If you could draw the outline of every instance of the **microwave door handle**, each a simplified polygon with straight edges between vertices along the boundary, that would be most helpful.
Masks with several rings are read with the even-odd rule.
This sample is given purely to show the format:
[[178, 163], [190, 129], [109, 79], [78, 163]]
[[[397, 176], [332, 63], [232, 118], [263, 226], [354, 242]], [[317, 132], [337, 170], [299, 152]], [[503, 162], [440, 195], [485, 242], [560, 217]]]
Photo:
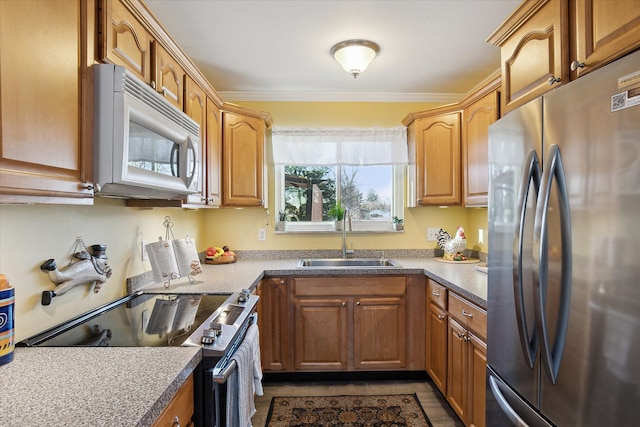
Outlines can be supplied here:
[[519, 188], [517, 212], [519, 216], [516, 226], [513, 250], [513, 281], [514, 299], [517, 323], [522, 350], [526, 362], [530, 368], [533, 368], [538, 347], [538, 339], [535, 326], [531, 334], [527, 325], [525, 308], [522, 264], [523, 244], [525, 228], [526, 212], [527, 202], [532, 182], [536, 200], [539, 193], [541, 175], [538, 156], [535, 150], [531, 150], [528, 154], [524, 166], [525, 170], [522, 176], [522, 180]]
[[[193, 151], [193, 160], [191, 163], [191, 171], [186, 174], [187, 183], [187, 187], [190, 188], [193, 182], [196, 178], [196, 172], [198, 165], [198, 158], [196, 149], [190, 137], [187, 146], [187, 151]], [[188, 155], [184, 158], [188, 159], [189, 157]]]
[[179, 158], [179, 145], [175, 143], [174, 144], [171, 150], [170, 157], [170, 164], [172, 176], [178, 177], [179, 175], [179, 169], [178, 171], [179, 165], [178, 166]]
[[[536, 324], [541, 340], [541, 357], [548, 379], [552, 384], [556, 384], [565, 343], [568, 326], [571, 294], [572, 260], [571, 225], [569, 201], [564, 169], [558, 145], [552, 144], [550, 148], [541, 183], [542, 201], [538, 203], [536, 214], [534, 232], [534, 245], [539, 242], [538, 263], [534, 268], [538, 276], [536, 281], [534, 273], [534, 301], [536, 312]], [[549, 334], [546, 313], [547, 309], [546, 300], [548, 288], [548, 269], [549, 265], [548, 250], [548, 209], [550, 193], [555, 178], [558, 195], [558, 209], [560, 217], [560, 235], [562, 247], [560, 297], [554, 343], [552, 348], [549, 341]]]

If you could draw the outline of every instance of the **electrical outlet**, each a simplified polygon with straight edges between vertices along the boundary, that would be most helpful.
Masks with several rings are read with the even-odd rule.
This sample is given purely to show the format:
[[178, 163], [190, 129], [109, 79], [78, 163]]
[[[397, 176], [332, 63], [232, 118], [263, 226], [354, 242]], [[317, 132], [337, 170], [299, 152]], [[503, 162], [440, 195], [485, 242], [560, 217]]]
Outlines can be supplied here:
[[261, 229], [258, 230], [258, 240], [261, 241], [266, 241], [267, 239], [266, 233], [266, 229], [261, 228]]
[[141, 240], [141, 255], [142, 261], [146, 261], [150, 258], [148, 258], [148, 253], [146, 247], [146, 246], [148, 243], [148, 242], [143, 240], [142, 242]]
[[427, 228], [427, 241], [437, 241], [437, 235], [440, 229], [438, 228]]

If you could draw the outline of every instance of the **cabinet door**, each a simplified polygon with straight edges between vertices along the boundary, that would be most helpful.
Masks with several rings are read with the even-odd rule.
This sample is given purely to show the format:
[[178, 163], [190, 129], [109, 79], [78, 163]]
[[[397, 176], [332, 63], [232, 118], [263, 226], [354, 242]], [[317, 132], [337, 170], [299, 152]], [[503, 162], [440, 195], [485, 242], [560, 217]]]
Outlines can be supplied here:
[[468, 396], [468, 364], [467, 331], [453, 319], [449, 317], [448, 322], [448, 340], [447, 363], [448, 368], [447, 383], [447, 391], [446, 396], [449, 403], [458, 416], [466, 423], [467, 418]]
[[206, 184], [207, 204], [218, 208], [221, 204], [221, 185], [222, 139], [222, 116], [221, 111], [214, 103], [211, 99], [207, 98], [206, 117], [206, 150], [207, 154], [206, 161]]
[[102, 1], [101, 34], [102, 59], [105, 62], [123, 66], [147, 83], [151, 83], [151, 44], [153, 39], [144, 27], [126, 7], [118, 0]]
[[469, 360], [468, 364], [469, 368], [469, 391], [471, 394], [469, 401], [468, 416], [468, 426], [485, 427], [486, 403], [486, 351], [487, 353], [486, 343], [473, 334], [469, 334], [468, 343]]
[[448, 325], [446, 312], [434, 304], [430, 302], [427, 312], [426, 359], [426, 369], [434, 383], [438, 387], [442, 393], [446, 395], [447, 391], [447, 331]]
[[203, 181], [205, 176], [206, 158], [206, 103], [207, 99], [205, 93], [191, 78], [187, 76], [185, 87], [185, 105], [184, 107], [185, 113], [200, 125], [200, 144], [198, 152], [200, 161], [199, 168], [200, 168], [198, 185], [199, 193], [188, 196], [188, 203], [193, 204], [206, 204], [205, 191]]
[[265, 201], [263, 197], [264, 149], [265, 141], [265, 122], [259, 119], [225, 111], [223, 117], [223, 206], [265, 206]]
[[415, 154], [416, 182], [417, 205], [451, 205], [460, 204], [461, 200], [460, 179], [460, 114], [456, 112], [437, 116], [419, 119], [414, 122]]
[[354, 369], [395, 369], [404, 368], [406, 364], [406, 337], [407, 331], [406, 300], [402, 298], [359, 298], [354, 300], [354, 330], [353, 335]]
[[94, 3], [80, 0], [50, 2], [30, 1], [0, 1], [0, 203], [24, 202], [89, 204], [93, 202], [93, 191], [84, 183], [92, 180], [91, 121], [93, 96], [85, 78], [89, 72], [86, 40], [94, 40], [86, 33], [93, 15], [87, 11]]
[[569, 64], [569, 47], [568, 2], [564, 0], [546, 0], [542, 1], [525, 1], [519, 9], [505, 22], [505, 26], [488, 40], [501, 48], [501, 65], [503, 80], [503, 89], [502, 112], [506, 113], [554, 88], [559, 84], [568, 83], [570, 75]]
[[575, 78], [614, 60], [619, 57], [640, 47], [640, 2], [636, 0], [582, 0], [576, 1], [575, 44], [577, 51], [572, 59], [583, 65], [575, 70]]
[[488, 157], [488, 126], [498, 119], [498, 92], [494, 91], [476, 101], [465, 109], [463, 113], [462, 140], [462, 161], [464, 196], [464, 206], [488, 206], [488, 184], [489, 180]]
[[[173, 105], [180, 110], [183, 111], [183, 100], [185, 89], [184, 85], [186, 74], [180, 65], [156, 40], [153, 44], [155, 56], [152, 80], [152, 86], [161, 94]], [[202, 99], [203, 104], [202, 111], [204, 111], [204, 100]], [[184, 109], [189, 115], [188, 108]], [[203, 121], [199, 121], [202, 127]]]
[[281, 278], [270, 278], [260, 281], [260, 309], [258, 317], [259, 323], [262, 366], [265, 371], [287, 371], [291, 370], [290, 358], [291, 350], [289, 331], [289, 317], [288, 296], [286, 280]]
[[294, 302], [295, 354], [295, 369], [300, 370], [347, 370], [348, 333], [348, 300], [344, 298], [295, 298]]

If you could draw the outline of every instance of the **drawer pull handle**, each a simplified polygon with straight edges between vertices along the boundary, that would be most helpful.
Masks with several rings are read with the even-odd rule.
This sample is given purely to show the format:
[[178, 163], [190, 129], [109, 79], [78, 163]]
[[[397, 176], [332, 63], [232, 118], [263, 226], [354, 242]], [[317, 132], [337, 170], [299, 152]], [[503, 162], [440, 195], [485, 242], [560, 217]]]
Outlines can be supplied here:
[[462, 311], [462, 315], [466, 317], [473, 318], [473, 313], [470, 313], [463, 309]]
[[440, 314], [438, 314], [437, 317], [439, 320], [443, 320], [445, 317], [444, 315]]
[[178, 416], [175, 416], [172, 426], [173, 427], [181, 427], [180, 421]]
[[432, 291], [432, 295], [437, 296], [435, 297], [440, 297], [440, 292], [433, 290]]

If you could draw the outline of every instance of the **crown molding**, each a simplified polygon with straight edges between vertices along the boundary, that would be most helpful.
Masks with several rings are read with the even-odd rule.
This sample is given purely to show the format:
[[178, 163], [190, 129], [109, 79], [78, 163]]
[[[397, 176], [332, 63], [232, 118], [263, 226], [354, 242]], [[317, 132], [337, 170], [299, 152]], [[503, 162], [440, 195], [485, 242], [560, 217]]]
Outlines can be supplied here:
[[289, 92], [281, 92], [259, 91], [254, 92], [246, 91], [218, 91], [222, 98], [236, 101], [262, 101], [285, 102], [407, 102], [430, 103], [453, 103], [458, 102], [466, 96], [466, 94], [448, 93], [400, 93], [366, 92], [307, 92], [303, 91]]

